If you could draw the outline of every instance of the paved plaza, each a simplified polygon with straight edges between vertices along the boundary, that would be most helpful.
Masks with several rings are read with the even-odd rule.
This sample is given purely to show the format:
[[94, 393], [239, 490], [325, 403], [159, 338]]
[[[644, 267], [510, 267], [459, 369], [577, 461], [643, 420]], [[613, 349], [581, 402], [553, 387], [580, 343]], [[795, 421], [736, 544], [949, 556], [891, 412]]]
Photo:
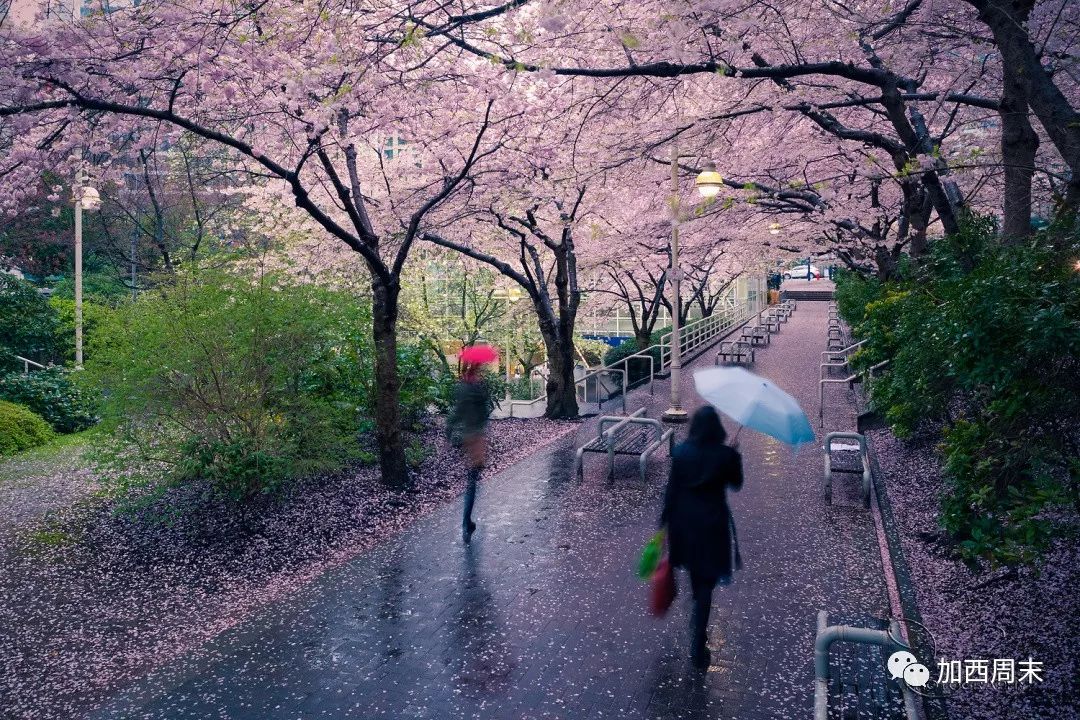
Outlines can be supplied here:
[[[592, 419], [574, 435], [483, 482], [478, 501], [478, 530], [470, 547], [461, 544], [459, 506], [452, 504], [416, 522], [412, 527], [215, 640], [212, 644], [138, 682], [91, 717], [103, 718], [372, 718], [431, 720], [447, 718], [741, 718], [810, 718], [813, 694], [813, 642], [817, 610], [827, 609], [833, 622], [881, 628], [888, 604], [872, 517], [859, 503], [853, 475], [836, 483], [832, 507], [822, 502], [820, 442], [797, 455], [767, 437], [748, 431], [739, 435], [747, 482], [731, 500], [745, 567], [732, 586], [717, 589], [710, 631], [713, 665], [701, 674], [688, 663], [688, 584], [685, 576], [673, 611], [659, 621], [647, 614], [647, 587], [634, 574], [640, 547], [655, 529], [668, 462], [663, 451], [653, 457], [645, 483], [638, 478], [635, 458], [620, 458], [615, 481], [608, 482], [604, 458], [588, 457], [584, 481], [573, 475], [574, 448], [596, 430]], [[758, 357], [754, 369], [796, 396], [816, 425], [818, 363], [826, 342], [826, 303], [804, 302]], [[881, 653], [838, 648], [833, 661], [841, 666], [834, 694], [848, 705], [842, 717], [900, 717], [895, 693], [886, 687]], [[852, 428], [853, 413], [847, 392], [836, 388], [826, 399], [826, 430]], [[646, 405], [652, 418], [666, 407], [667, 382], [657, 382], [653, 398], [643, 389], [630, 395], [629, 410]], [[691, 411], [699, 403], [686, 372], [684, 400]], [[695, 359], [689, 369], [712, 365], [712, 352]]]

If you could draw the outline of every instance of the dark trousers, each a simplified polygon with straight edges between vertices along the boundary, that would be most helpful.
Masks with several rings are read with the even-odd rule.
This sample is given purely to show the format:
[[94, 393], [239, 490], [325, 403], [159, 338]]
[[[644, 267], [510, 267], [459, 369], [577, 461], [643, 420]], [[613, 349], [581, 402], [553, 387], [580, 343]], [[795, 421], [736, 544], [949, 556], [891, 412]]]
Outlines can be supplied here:
[[691, 652], [692, 656], [700, 656], [706, 651], [708, 621], [711, 609], [713, 591], [716, 584], [716, 579], [712, 577], [707, 577], [691, 572], [690, 577], [693, 602], [691, 617]]
[[462, 525], [468, 527], [472, 519], [472, 512], [476, 496], [477, 484], [480, 474], [480, 468], [470, 468], [467, 477], [467, 487], [465, 492]]

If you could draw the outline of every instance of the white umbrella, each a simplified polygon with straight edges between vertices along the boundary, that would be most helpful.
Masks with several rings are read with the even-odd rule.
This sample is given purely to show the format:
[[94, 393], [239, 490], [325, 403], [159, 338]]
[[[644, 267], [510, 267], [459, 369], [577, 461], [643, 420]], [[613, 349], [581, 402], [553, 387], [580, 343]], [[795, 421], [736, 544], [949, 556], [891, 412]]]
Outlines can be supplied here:
[[742, 425], [759, 431], [789, 445], [797, 446], [814, 441], [814, 433], [807, 417], [795, 399], [768, 380], [739, 367], [717, 367], [696, 371], [694, 377], [696, 390], [700, 396], [726, 415]]

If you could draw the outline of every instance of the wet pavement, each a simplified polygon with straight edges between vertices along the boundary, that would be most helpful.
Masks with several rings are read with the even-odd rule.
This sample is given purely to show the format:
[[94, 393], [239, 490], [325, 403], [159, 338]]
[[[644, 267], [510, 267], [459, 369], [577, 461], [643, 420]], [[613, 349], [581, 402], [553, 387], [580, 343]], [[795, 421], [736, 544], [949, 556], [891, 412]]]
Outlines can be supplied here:
[[[823, 503], [821, 450], [811, 445], [796, 456], [775, 441], [748, 431], [740, 435], [746, 479], [743, 491], [731, 497], [745, 567], [732, 586], [716, 590], [710, 633], [713, 664], [705, 674], [692, 670], [687, 660], [689, 603], [685, 577], [674, 609], [660, 621], [647, 614], [647, 588], [634, 575], [639, 549], [655, 528], [666, 471], [666, 453], [658, 451], [642, 484], [634, 458], [619, 458], [614, 482], [607, 481], [605, 458], [587, 455], [584, 481], [573, 473], [574, 449], [596, 431], [595, 420], [584, 423], [576, 437], [558, 442], [481, 484], [476, 513], [479, 528], [470, 547], [461, 544], [459, 506], [449, 506], [417, 521], [411, 528], [221, 636], [201, 650], [143, 679], [90, 717], [97, 718], [420, 718], [810, 718], [813, 693], [813, 642], [817, 610], [828, 609], [832, 621], [879, 627], [888, 607], [872, 518], [859, 502], [856, 475], [834, 482], [834, 505]], [[758, 355], [754, 369], [793, 394], [816, 423], [818, 363], [826, 342], [826, 305], [805, 302]], [[842, 717], [899, 717], [895, 696], [884, 686], [883, 660], [877, 652], [842, 649], [835, 655], [845, 667], [834, 690], [849, 706]], [[832, 388], [826, 399], [826, 429], [851, 429], [855, 419], [845, 390]], [[667, 382], [656, 382], [655, 397], [640, 389], [630, 396], [629, 410], [646, 405], [651, 418], [666, 408]], [[685, 378], [684, 404], [692, 411], [698, 404], [689, 371]], [[711, 366], [714, 354], [706, 353], [690, 367]]]

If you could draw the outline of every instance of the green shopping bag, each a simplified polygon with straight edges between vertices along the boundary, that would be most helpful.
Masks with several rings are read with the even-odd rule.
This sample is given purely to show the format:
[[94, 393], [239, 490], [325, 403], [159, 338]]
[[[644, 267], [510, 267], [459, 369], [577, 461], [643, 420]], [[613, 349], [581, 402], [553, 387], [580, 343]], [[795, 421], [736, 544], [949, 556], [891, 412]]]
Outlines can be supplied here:
[[637, 573], [638, 577], [643, 580], [649, 580], [652, 576], [658, 566], [662, 556], [664, 539], [664, 531], [662, 530], [652, 536], [643, 547], [639, 562]]

